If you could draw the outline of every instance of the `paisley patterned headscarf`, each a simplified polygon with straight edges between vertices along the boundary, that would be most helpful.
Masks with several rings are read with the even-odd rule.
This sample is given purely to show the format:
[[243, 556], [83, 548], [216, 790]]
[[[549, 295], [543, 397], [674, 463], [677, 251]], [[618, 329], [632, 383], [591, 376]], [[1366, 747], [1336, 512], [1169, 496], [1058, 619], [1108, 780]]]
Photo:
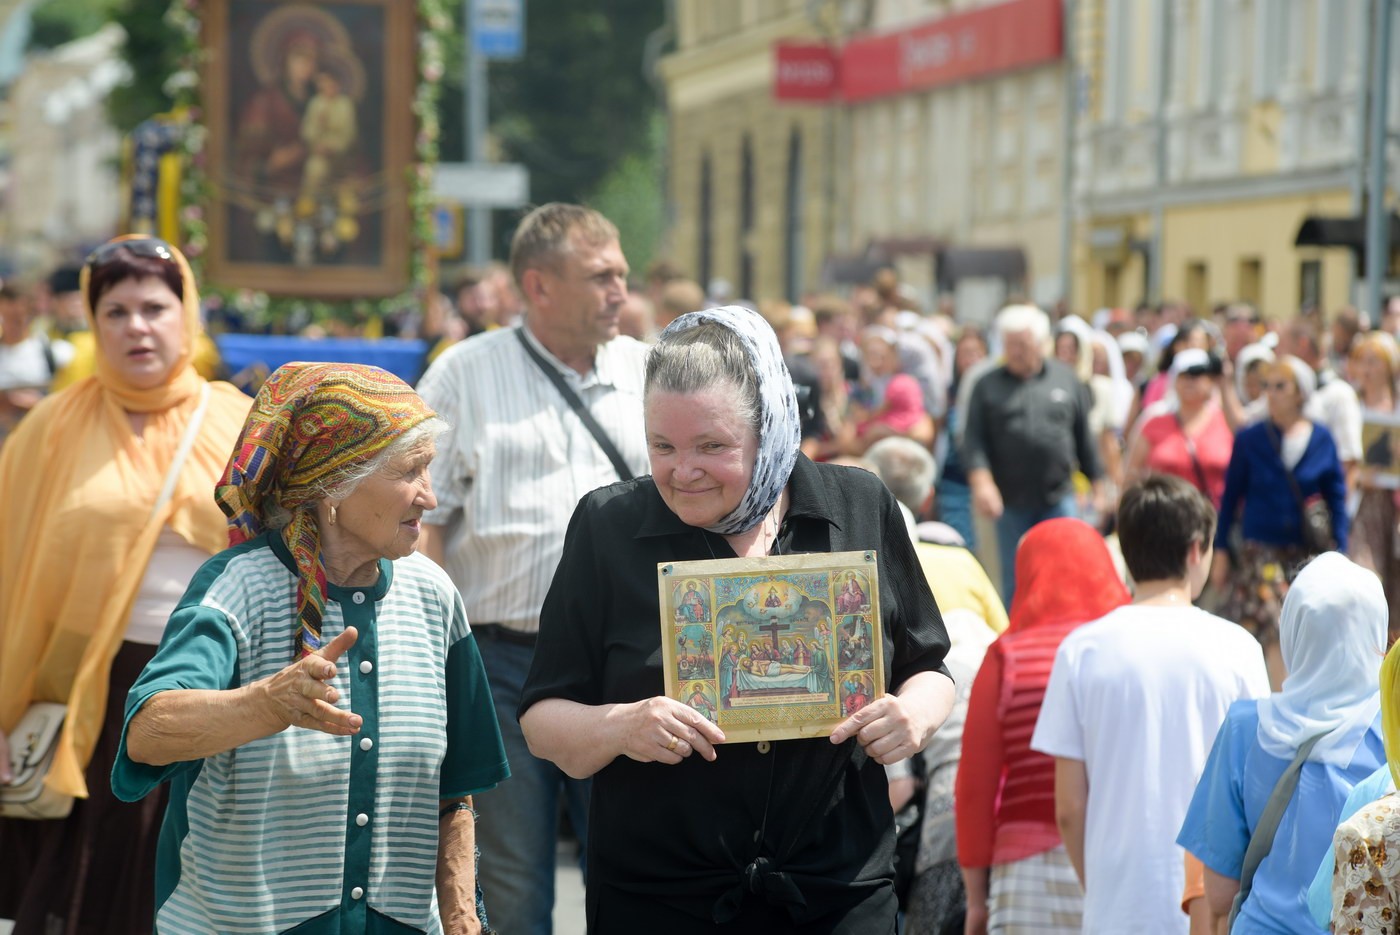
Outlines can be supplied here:
[[291, 522], [280, 532], [297, 565], [298, 655], [308, 655], [320, 648], [327, 582], [319, 529], [310, 506], [339, 473], [378, 454], [406, 432], [436, 415], [405, 382], [377, 367], [337, 363], [287, 363], [274, 372], [260, 389], [232, 456], [215, 491], [216, 502], [229, 518], [229, 545], [236, 545], [264, 532], [271, 506], [291, 512]]
[[721, 535], [735, 535], [750, 530], [764, 519], [776, 504], [788, 482], [799, 452], [801, 432], [795, 389], [774, 330], [758, 313], [741, 306], [724, 306], [686, 314], [673, 321], [660, 335], [660, 343], [703, 324], [716, 324], [733, 332], [740, 340], [757, 377], [760, 412], [758, 439], [759, 446], [749, 486], [736, 508], [708, 530]]

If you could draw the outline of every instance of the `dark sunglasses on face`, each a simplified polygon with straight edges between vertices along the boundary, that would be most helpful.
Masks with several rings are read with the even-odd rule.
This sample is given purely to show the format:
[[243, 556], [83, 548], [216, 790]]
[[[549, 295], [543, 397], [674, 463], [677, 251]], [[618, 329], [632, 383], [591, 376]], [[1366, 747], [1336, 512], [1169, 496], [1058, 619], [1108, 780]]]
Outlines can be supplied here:
[[99, 266], [112, 259], [118, 250], [125, 250], [137, 257], [158, 259], [174, 263], [174, 250], [168, 243], [158, 238], [151, 237], [108, 242], [98, 247], [88, 255], [84, 265], [91, 267]]
[[1261, 387], [1266, 391], [1278, 391], [1283, 392], [1293, 388], [1293, 384], [1288, 381], [1266, 381], [1261, 383]]

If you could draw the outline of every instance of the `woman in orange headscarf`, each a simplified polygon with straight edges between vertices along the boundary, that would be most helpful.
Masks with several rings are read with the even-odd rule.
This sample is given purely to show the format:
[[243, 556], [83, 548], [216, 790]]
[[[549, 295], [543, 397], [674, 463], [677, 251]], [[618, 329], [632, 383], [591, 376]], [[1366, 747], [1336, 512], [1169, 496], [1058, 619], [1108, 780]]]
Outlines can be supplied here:
[[999, 932], [1078, 933], [1081, 923], [1078, 893], [1078, 882], [1061, 842], [1055, 819], [1053, 759], [1030, 749], [1030, 742], [1058, 646], [1073, 629], [1103, 616], [1131, 599], [1102, 538], [1088, 523], [1062, 517], [1037, 524], [1023, 537], [1016, 555], [1016, 588], [1006, 632], [991, 645], [972, 685], [963, 735], [977, 740], [964, 746], [955, 791], [958, 856], [967, 889], [969, 933]]
[[252, 402], [231, 385], [206, 382], [192, 366], [200, 326], [198, 293], [186, 259], [172, 246], [154, 238], [119, 238], [94, 251], [83, 270], [82, 289], [98, 350], [96, 374], [42, 401], [23, 421], [0, 453], [0, 513], [6, 520], [6, 535], [0, 538], [0, 785], [11, 782], [7, 738], [34, 702], [55, 702], [68, 708], [44, 784], [47, 796], [73, 808], [66, 817], [43, 819], [0, 818], [0, 848], [8, 872], [0, 875], [0, 918], [16, 919], [16, 932], [44, 931], [46, 916], [61, 919], [64, 933], [150, 931], [154, 854], [162, 803], [127, 806], [114, 800], [108, 783], [127, 689], [156, 649], [167, 617], [201, 563], [227, 543], [226, 525], [212, 492]]

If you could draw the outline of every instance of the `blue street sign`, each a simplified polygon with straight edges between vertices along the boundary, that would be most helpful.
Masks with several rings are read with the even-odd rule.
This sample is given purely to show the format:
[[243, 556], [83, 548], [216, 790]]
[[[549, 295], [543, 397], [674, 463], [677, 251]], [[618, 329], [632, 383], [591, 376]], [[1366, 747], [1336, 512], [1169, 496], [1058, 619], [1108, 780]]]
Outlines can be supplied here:
[[518, 58], [523, 54], [524, 42], [524, 0], [471, 0], [471, 34], [474, 53], [491, 60], [505, 60]]

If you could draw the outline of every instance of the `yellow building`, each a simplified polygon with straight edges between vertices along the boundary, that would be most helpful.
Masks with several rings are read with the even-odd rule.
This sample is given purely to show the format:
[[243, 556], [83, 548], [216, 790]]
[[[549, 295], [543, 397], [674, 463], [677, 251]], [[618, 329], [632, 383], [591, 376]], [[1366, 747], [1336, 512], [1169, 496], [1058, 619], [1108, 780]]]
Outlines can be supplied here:
[[[1203, 313], [1218, 302], [1240, 299], [1256, 303], [1267, 315], [1289, 317], [1311, 302], [1331, 311], [1352, 300], [1353, 259], [1349, 250], [1294, 245], [1304, 221], [1313, 217], [1348, 217], [1356, 214], [1368, 4], [1355, 0], [1200, 0], [1170, 4], [1132, 0], [1079, 0], [1075, 29], [1076, 59], [1086, 89], [1077, 125], [1074, 202], [1077, 215], [1073, 299], [1078, 310], [1133, 304], [1146, 299], [1179, 297]], [[1154, 277], [1151, 262], [1159, 226], [1161, 267]]]
[[[671, 122], [669, 195], [673, 213], [671, 257], [703, 282], [722, 278], [739, 298], [795, 297], [833, 281], [835, 263], [847, 259], [856, 277], [880, 262], [893, 262], [927, 302], [952, 293], [970, 317], [985, 318], [1014, 290], [1052, 303], [1062, 296], [1060, 229], [1065, 85], [1059, 0], [818, 0], [678, 0], [678, 50], [662, 62]], [[815, 68], [830, 80], [812, 100], [790, 101], [789, 68], [796, 68], [797, 84]], [[775, 47], [806, 41], [793, 60]]]
[[666, 84], [670, 122], [668, 194], [673, 217], [670, 233], [670, 258], [701, 284], [725, 279], [736, 297], [796, 297], [817, 279], [822, 262], [831, 249], [833, 116], [825, 106], [778, 104], [773, 97], [775, 42], [796, 39], [819, 40], [820, 18], [809, 18], [807, 0], [679, 0], [676, 5], [677, 50], [662, 61], [659, 69]]
[[[1079, 312], [1161, 298], [1183, 298], [1202, 312], [1218, 301], [1255, 301], [1271, 316], [1288, 316], [1310, 302], [1330, 311], [1353, 299], [1354, 257], [1348, 249], [1294, 245], [1305, 220], [1358, 215], [1369, 2], [1356, 0], [676, 0], [678, 49], [661, 63], [671, 121], [669, 180], [671, 258], [702, 282], [722, 278], [740, 298], [796, 297], [830, 278], [834, 258], [891, 258], [927, 302], [952, 294], [963, 317], [982, 318], [1014, 289], [1047, 306], [1065, 296], [1062, 268], [1071, 272], [1070, 305]], [[839, 92], [806, 104], [776, 101], [778, 44], [784, 40], [831, 45]], [[942, 251], [989, 250], [1015, 258], [993, 289], [964, 289]], [[1400, 128], [1400, 67], [1391, 73], [1392, 132]], [[1071, 16], [1069, 63], [1058, 41], [1064, 12]], [[1075, 87], [1075, 114], [1067, 115], [1066, 88]], [[1062, 256], [1068, 217], [1071, 257]]]

